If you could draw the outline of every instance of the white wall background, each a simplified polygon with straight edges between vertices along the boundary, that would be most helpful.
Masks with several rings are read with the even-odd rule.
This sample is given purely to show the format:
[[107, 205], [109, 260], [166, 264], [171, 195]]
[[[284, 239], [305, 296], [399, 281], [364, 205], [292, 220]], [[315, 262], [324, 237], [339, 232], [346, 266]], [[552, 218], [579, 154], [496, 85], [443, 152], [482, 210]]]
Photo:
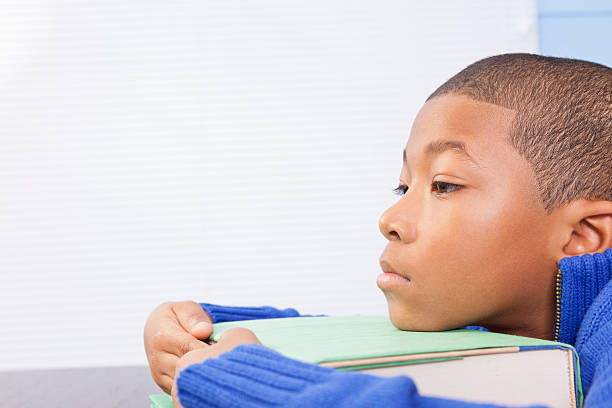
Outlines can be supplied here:
[[0, 305], [0, 369], [145, 364], [141, 330], [151, 309], [165, 300], [193, 299], [223, 304], [293, 306], [305, 313], [386, 313], [386, 304], [375, 284], [379, 254], [386, 243], [376, 227], [379, 214], [395, 199], [390, 190], [395, 186], [411, 121], [427, 95], [454, 73], [479, 58], [508, 51], [537, 51], [535, 1], [438, 1], [434, 2], [323, 0], [195, 1], [84, 1], [0, 0]]

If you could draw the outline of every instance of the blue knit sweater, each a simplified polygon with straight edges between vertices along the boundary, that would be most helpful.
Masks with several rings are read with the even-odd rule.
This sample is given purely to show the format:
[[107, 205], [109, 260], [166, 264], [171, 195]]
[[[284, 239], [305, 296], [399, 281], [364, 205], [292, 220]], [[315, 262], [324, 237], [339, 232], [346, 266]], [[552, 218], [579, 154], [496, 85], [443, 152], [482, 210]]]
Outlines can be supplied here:
[[[218, 407], [238, 408], [283, 407], [305, 408], [314, 407], [385, 407], [444, 408], [495, 407], [489, 404], [479, 404], [455, 400], [420, 396], [412, 379], [406, 376], [382, 378], [356, 372], [340, 371], [292, 360], [263, 346], [253, 344], [240, 346], [218, 357], [188, 367], [181, 372], [177, 380], [178, 394], [181, 403], [185, 408]], [[607, 249], [604, 254], [587, 255], [563, 259], [559, 265], [562, 275], [562, 287], [559, 332], [559, 341], [574, 345], [580, 358], [583, 389], [586, 395], [585, 408], [612, 408], [612, 249]], [[294, 309], [280, 310], [273, 308], [226, 307], [203, 303], [202, 307], [210, 314], [214, 322], [263, 318], [300, 316]]]

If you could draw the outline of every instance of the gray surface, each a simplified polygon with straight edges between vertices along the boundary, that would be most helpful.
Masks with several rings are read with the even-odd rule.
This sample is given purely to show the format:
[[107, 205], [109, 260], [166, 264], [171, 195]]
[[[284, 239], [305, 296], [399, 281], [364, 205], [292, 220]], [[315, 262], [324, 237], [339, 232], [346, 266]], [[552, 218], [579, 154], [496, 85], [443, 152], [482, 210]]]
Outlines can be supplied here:
[[0, 406], [13, 408], [50, 407], [149, 407], [149, 395], [163, 392], [152, 380], [148, 367], [144, 366], [125, 367], [85, 368], [17, 371], [0, 371]]

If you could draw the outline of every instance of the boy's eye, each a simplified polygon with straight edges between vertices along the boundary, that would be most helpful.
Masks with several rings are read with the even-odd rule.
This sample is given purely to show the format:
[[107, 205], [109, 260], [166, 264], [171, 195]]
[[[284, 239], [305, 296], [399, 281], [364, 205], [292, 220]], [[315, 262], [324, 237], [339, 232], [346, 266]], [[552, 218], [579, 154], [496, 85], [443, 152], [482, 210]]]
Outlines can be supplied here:
[[393, 190], [394, 193], [398, 195], [403, 195], [407, 192], [408, 188], [408, 186], [406, 185], [400, 185], [394, 189]]
[[456, 190], [460, 189], [462, 187], [459, 185], [438, 181], [434, 181], [432, 184], [432, 191], [436, 193], [442, 194], [449, 193]]

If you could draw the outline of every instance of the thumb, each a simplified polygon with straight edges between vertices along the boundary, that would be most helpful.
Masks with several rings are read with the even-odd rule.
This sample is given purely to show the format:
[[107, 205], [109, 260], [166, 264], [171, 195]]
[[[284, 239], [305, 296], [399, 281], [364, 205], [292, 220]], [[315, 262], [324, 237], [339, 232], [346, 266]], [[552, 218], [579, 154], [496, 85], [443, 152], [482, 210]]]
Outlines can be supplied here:
[[203, 309], [200, 304], [192, 301], [187, 301], [183, 302], [178, 302], [173, 305], [174, 312], [180, 325], [190, 334], [199, 339], [206, 339], [211, 335], [213, 331], [211, 318]]

